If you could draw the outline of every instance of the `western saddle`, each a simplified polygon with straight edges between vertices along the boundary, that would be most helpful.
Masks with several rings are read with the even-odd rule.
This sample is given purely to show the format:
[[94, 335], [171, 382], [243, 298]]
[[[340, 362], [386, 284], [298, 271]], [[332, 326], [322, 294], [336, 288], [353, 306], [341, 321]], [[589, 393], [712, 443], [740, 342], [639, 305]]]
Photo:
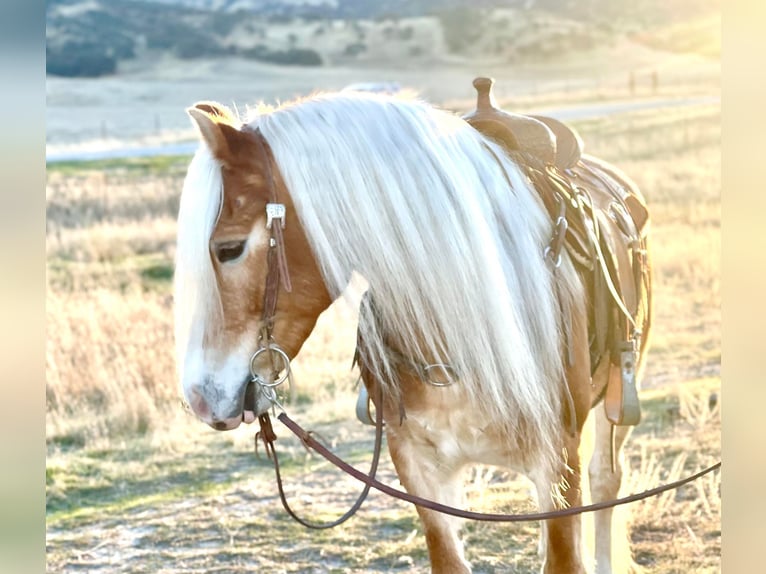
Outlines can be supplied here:
[[498, 142], [508, 151], [524, 151], [538, 158], [546, 164], [553, 165], [563, 170], [574, 167], [581, 159], [583, 144], [579, 134], [563, 123], [553, 118], [542, 116], [531, 116], [512, 113], [498, 109], [491, 90], [494, 83], [492, 78], [479, 77], [474, 80], [473, 84], [477, 91], [477, 106], [475, 111], [462, 117], [480, 132]]
[[610, 361], [621, 370], [621, 385], [611, 383], [599, 393], [596, 402], [604, 398], [607, 418], [615, 425], [636, 425], [640, 419], [640, 407], [637, 394], [635, 364], [645, 342], [641, 334], [648, 329], [650, 320], [650, 273], [646, 248], [649, 216], [645, 201], [636, 186], [613, 167], [583, 153], [583, 142], [575, 130], [554, 118], [510, 113], [497, 108], [492, 93], [493, 79], [480, 77], [472, 82], [477, 91], [477, 110], [462, 117], [474, 128], [503, 147], [525, 172], [539, 194], [554, 224], [553, 238], [545, 252], [555, 267], [559, 266], [561, 249], [565, 248], [583, 277], [588, 296], [591, 372], [595, 371], [602, 358], [609, 355]]

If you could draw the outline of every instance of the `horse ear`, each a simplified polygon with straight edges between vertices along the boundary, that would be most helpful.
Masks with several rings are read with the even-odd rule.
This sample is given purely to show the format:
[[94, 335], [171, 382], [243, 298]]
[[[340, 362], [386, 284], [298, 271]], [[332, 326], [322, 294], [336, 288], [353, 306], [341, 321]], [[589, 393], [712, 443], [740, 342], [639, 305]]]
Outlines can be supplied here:
[[207, 113], [212, 116], [217, 116], [228, 121], [228, 122], [233, 124], [236, 123], [237, 119], [235, 115], [231, 110], [231, 109], [224, 105], [214, 101], [201, 101], [194, 104], [193, 108]]
[[245, 135], [236, 127], [237, 120], [233, 113], [225, 106], [212, 102], [200, 102], [189, 108], [187, 112], [196, 125], [203, 140], [209, 148], [215, 158], [224, 163], [228, 163], [232, 161]]

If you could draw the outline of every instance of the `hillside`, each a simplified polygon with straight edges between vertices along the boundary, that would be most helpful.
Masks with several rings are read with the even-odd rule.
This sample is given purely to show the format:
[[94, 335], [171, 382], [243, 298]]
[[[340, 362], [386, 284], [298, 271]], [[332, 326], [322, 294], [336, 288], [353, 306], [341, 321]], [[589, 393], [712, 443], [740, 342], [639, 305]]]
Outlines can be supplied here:
[[469, 1], [463, 0], [154, 0], [154, 3], [228, 12], [246, 11], [255, 13], [296, 17], [351, 18], [364, 19], [386, 18], [394, 15], [400, 18], [426, 16], [469, 6], [479, 10], [494, 9], [518, 9], [546, 11], [567, 17], [592, 21], [611, 22], [621, 25], [655, 25], [708, 14], [713, 10], [720, 11], [721, 0], [635, 0], [631, 2], [615, 2], [611, 0], [473, 0]]
[[185, 60], [216, 57], [235, 57], [282, 65], [315, 66], [363, 66], [383, 63], [412, 66], [477, 58], [498, 63], [515, 63], [555, 59], [565, 54], [590, 50], [610, 44], [626, 36], [655, 49], [673, 51], [692, 51], [716, 58], [720, 52], [720, 9], [707, 0], [638, 0], [629, 4], [598, 0], [482, 0], [469, 4], [456, 0], [282, 0], [167, 0], [150, 2], [142, 0], [52, 0], [47, 5], [47, 72], [52, 75], [94, 77], [119, 73], [121, 64], [134, 60], [168, 57]]

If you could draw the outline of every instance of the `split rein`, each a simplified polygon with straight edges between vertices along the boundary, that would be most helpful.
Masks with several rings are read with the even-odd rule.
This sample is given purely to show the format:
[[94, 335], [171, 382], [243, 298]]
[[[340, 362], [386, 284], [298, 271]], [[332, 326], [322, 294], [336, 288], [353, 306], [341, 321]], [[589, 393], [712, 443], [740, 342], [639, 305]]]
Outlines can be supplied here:
[[721, 461], [688, 477], [639, 493], [617, 499], [545, 512], [518, 514], [501, 514], [470, 511], [446, 505], [399, 490], [379, 481], [375, 477], [379, 461], [382, 438], [382, 423], [380, 409], [376, 409], [376, 429], [374, 453], [369, 473], [365, 474], [343, 460], [318, 441], [311, 432], [305, 430], [283, 411], [276, 417], [299, 438], [304, 446], [315, 451], [336, 467], [365, 485], [364, 489], [350, 510], [338, 519], [332, 522], [320, 524], [309, 522], [299, 517], [290, 507], [284, 492], [277, 454], [273, 444], [276, 439], [268, 413], [259, 417], [261, 429], [256, 435], [256, 441], [260, 438], [264, 444], [269, 458], [274, 462], [279, 494], [283, 506], [290, 516], [304, 526], [313, 529], [328, 529], [343, 523], [356, 513], [364, 501], [371, 487], [391, 496], [424, 508], [465, 519], [490, 522], [524, 522], [548, 520], [607, 509], [645, 499], [678, 488], [720, 468]]
[[[265, 160], [269, 190], [269, 202], [266, 207], [267, 217], [266, 227], [270, 232], [270, 247], [267, 260], [267, 271], [262, 318], [263, 327], [258, 346], [250, 361], [252, 380], [271, 403], [282, 411], [277, 418], [300, 439], [305, 448], [314, 450], [332, 464], [365, 485], [359, 497], [349, 510], [336, 520], [326, 523], [313, 523], [302, 518], [290, 507], [285, 493], [277, 454], [274, 444], [276, 437], [268, 412], [259, 416], [260, 431], [255, 436], [256, 453], [259, 438], [263, 443], [268, 457], [273, 460], [280, 499], [287, 513], [300, 524], [310, 529], [328, 529], [341, 524], [353, 516], [363, 504], [371, 488], [423, 508], [470, 520], [497, 522], [519, 522], [548, 520], [611, 508], [651, 497], [684, 485], [720, 468], [721, 461], [691, 476], [630, 496], [583, 506], [565, 508], [553, 511], [522, 514], [498, 514], [467, 511], [413, 495], [385, 484], [376, 479], [382, 445], [383, 423], [382, 407], [376, 408], [375, 441], [370, 471], [365, 474], [344, 461], [315, 439], [312, 433], [305, 430], [288, 416], [277, 399], [276, 388], [290, 377], [290, 361], [286, 352], [275, 343], [272, 336], [280, 283], [286, 292], [292, 291], [284, 246], [285, 206], [278, 201], [265, 140], [257, 128], [254, 135]], [[267, 352], [274, 378], [268, 381], [257, 373], [256, 358]], [[377, 384], [377, 405], [382, 405], [382, 391]], [[281, 363], [281, 369], [277, 369], [274, 359], [275, 355]], [[286, 372], [279, 377], [280, 370]]]

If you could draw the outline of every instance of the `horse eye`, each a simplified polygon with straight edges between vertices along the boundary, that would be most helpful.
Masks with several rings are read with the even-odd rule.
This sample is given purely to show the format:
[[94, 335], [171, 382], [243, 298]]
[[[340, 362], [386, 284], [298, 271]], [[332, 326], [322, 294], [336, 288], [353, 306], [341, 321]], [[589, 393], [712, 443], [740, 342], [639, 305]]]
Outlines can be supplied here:
[[217, 259], [222, 263], [234, 260], [240, 257], [244, 250], [246, 241], [233, 241], [222, 243], [215, 245], [214, 250]]

